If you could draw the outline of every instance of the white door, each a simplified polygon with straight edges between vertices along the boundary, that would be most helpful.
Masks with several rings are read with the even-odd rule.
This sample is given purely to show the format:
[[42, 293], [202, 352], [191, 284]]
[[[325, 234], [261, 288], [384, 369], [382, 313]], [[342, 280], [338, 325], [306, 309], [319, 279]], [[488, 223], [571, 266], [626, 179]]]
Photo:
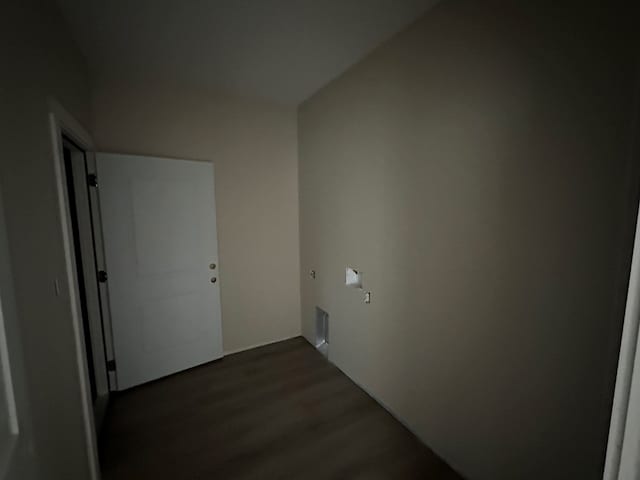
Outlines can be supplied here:
[[221, 313], [219, 288], [213, 164], [208, 163], [140, 156], [98, 153], [96, 157], [111, 311], [118, 391], [222, 357]]

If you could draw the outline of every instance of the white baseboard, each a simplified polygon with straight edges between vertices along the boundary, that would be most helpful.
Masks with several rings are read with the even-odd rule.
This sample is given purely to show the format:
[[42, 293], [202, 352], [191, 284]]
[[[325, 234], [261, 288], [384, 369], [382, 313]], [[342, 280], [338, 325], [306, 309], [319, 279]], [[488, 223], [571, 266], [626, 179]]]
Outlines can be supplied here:
[[[386, 403], [382, 401], [368, 389], [341, 368], [330, 359], [330, 352], [328, 357], [326, 357], [329, 362], [337, 368], [346, 376], [358, 387], [362, 390], [379, 405], [385, 410], [397, 421], [409, 431], [418, 441], [424, 445], [444, 462], [446, 462], [449, 467], [459, 474], [460, 474], [460, 470], [454, 465], [437, 452], [433, 450], [418, 433], [390, 408]], [[304, 336], [303, 337], [311, 346], [315, 347], [309, 339]]]
[[296, 335], [279, 339], [269, 341], [251, 345], [231, 350], [225, 350], [223, 353], [224, 356], [230, 355], [257, 348], [269, 345], [275, 343], [300, 337], [300, 334], [296, 334]]

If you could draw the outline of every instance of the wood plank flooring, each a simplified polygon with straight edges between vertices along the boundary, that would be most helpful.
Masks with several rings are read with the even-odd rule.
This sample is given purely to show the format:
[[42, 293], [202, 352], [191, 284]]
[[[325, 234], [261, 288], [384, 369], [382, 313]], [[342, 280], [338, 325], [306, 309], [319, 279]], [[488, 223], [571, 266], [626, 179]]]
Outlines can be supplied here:
[[241, 353], [114, 395], [101, 433], [100, 454], [104, 480], [287, 479], [413, 479], [456, 480], [461, 478], [419, 441], [387, 412], [303, 339], [296, 338]]

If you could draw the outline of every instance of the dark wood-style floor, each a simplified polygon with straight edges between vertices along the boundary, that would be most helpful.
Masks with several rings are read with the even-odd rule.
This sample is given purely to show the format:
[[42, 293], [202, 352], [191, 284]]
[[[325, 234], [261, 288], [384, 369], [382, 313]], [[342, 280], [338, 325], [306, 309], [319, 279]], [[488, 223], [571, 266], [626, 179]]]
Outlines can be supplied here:
[[456, 474], [379, 405], [300, 337], [226, 357], [221, 360], [118, 394], [113, 398], [101, 435], [100, 454], [104, 480], [272, 479], [461, 479]]

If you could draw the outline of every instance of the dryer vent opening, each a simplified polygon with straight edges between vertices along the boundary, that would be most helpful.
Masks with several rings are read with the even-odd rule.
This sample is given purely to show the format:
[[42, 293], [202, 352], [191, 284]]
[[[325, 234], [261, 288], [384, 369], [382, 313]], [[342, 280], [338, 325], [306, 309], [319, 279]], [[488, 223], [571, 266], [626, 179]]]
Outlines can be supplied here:
[[323, 310], [316, 306], [316, 334], [315, 345], [318, 350], [326, 357], [328, 357], [329, 339], [329, 314]]

